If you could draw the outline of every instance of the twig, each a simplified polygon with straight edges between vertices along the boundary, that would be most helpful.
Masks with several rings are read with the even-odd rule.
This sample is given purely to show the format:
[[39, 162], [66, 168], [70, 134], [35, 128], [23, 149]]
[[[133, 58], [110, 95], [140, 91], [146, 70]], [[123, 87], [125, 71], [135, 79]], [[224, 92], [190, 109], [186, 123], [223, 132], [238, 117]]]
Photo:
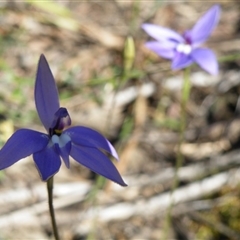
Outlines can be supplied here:
[[[128, 218], [134, 215], [147, 215], [156, 214], [156, 211], [162, 214], [166, 209], [169, 205], [171, 199], [173, 199], [173, 205], [177, 204], [181, 202], [190, 201], [204, 196], [204, 195], [212, 193], [217, 191], [224, 185], [233, 180], [236, 181], [236, 178], [239, 178], [239, 173], [234, 174], [230, 171], [226, 172], [220, 173], [206, 179], [189, 184], [187, 186], [179, 188], [172, 194], [172, 197], [170, 192], [159, 194], [148, 199], [141, 199], [134, 202], [116, 204], [112, 206], [106, 207], [99, 207], [98, 212], [98, 218], [100, 221], [107, 222], [113, 220], [123, 220]], [[80, 214], [79, 219], [84, 221], [90, 221], [95, 213], [94, 209], [89, 209], [86, 213]]]
[[239, 240], [240, 238], [240, 231], [239, 233], [231, 229], [222, 223], [218, 222], [214, 222], [214, 223], [210, 221], [205, 217], [201, 214], [197, 212], [189, 212], [188, 214], [193, 220], [201, 223], [208, 226], [213, 229], [226, 236], [230, 239], [237, 240]]

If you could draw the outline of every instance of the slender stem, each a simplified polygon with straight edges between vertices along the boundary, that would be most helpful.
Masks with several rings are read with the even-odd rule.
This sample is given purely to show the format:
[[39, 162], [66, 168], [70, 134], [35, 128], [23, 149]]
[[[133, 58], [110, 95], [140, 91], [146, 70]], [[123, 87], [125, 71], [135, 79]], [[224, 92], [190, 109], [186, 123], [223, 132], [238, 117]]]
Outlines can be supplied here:
[[171, 192], [171, 201], [168, 209], [167, 212], [165, 220], [165, 232], [164, 230], [165, 236], [164, 236], [167, 240], [168, 236], [168, 232], [171, 224], [171, 216], [172, 208], [174, 203], [174, 199], [173, 194], [174, 192], [177, 188], [179, 184], [178, 171], [181, 167], [183, 163], [184, 159], [184, 157], [181, 152], [181, 147], [185, 140], [184, 136], [186, 128], [186, 106], [189, 99], [189, 98], [191, 87], [189, 75], [190, 75], [190, 68], [186, 68], [184, 72], [184, 79], [182, 91], [181, 104], [181, 114], [180, 118], [179, 135], [179, 139], [177, 149], [176, 163], [174, 177]]
[[190, 73], [190, 69], [188, 68], [186, 68], [184, 72], [184, 81], [182, 91], [181, 110], [180, 128], [178, 145], [177, 150], [177, 154], [175, 170], [174, 181], [172, 188], [172, 192], [174, 192], [178, 186], [179, 184], [178, 171], [181, 166], [182, 166], [184, 158], [181, 152], [181, 147], [184, 142], [185, 138], [184, 136], [186, 128], [186, 106], [189, 99], [190, 91], [191, 87], [189, 75]]
[[53, 177], [51, 177], [48, 181], [47, 179], [47, 184], [48, 198], [49, 210], [51, 219], [52, 227], [55, 239], [56, 240], [60, 240], [58, 232], [58, 229], [56, 223], [55, 214], [53, 204]]

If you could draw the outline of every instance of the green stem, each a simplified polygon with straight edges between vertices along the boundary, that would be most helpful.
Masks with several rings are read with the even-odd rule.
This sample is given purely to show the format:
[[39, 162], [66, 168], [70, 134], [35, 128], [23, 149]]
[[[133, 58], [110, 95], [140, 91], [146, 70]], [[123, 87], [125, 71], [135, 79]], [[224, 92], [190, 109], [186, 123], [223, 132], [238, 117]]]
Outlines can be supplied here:
[[171, 192], [171, 201], [169, 207], [167, 211], [165, 222], [165, 226], [164, 230], [166, 240], [168, 238], [168, 234], [171, 223], [171, 214], [174, 203], [173, 192], [178, 188], [179, 184], [178, 171], [181, 167], [183, 164], [184, 158], [181, 152], [181, 147], [185, 140], [184, 136], [186, 128], [187, 117], [186, 116], [186, 108], [190, 93], [191, 87], [189, 75], [190, 75], [190, 68], [186, 68], [184, 72], [184, 79], [182, 91], [181, 106], [180, 126], [179, 127], [179, 139], [177, 149], [176, 163], [174, 177]]
[[180, 128], [178, 145], [177, 152], [176, 166], [175, 169], [174, 182], [172, 188], [172, 192], [174, 192], [178, 186], [179, 184], [178, 171], [181, 166], [182, 166], [184, 158], [181, 152], [181, 147], [184, 142], [185, 138], [184, 136], [185, 134], [187, 117], [186, 116], [186, 111], [187, 113], [186, 106], [189, 99], [190, 91], [191, 87], [189, 75], [190, 75], [190, 69], [188, 68], [186, 68], [184, 72], [184, 81], [182, 91], [181, 110]]
[[52, 227], [55, 239], [56, 240], [60, 240], [58, 232], [58, 229], [56, 224], [55, 215], [53, 204], [53, 177], [51, 177], [48, 181], [47, 179], [47, 184], [48, 198], [49, 210], [51, 219]]

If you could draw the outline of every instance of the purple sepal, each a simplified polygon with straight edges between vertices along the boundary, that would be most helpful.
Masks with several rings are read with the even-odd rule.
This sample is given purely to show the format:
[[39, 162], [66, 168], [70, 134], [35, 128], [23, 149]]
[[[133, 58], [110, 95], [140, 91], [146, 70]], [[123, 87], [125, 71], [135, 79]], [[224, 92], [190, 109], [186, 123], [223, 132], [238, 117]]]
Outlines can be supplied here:
[[169, 42], [167, 42], [150, 41], [145, 44], [146, 47], [153, 51], [160, 56], [168, 59], [172, 59], [174, 57], [175, 53], [175, 48], [177, 44], [173, 42], [167, 41]]
[[51, 126], [52, 122], [54, 118], [54, 114], [59, 108], [59, 104], [58, 91], [55, 83], [54, 78], [48, 64], [46, 59], [43, 54], [42, 54], [39, 61], [36, 78], [35, 87], [35, 102], [37, 110], [39, 117], [45, 128], [48, 131]]
[[177, 70], [188, 67], [190, 65], [194, 62], [193, 61], [190, 55], [186, 55], [186, 54], [176, 52], [174, 59], [173, 59], [171, 68], [174, 70]]
[[176, 32], [170, 29], [153, 24], [149, 24], [145, 23], [147, 24], [142, 24], [142, 28], [153, 38], [156, 40], [160, 41], [171, 40], [181, 43], [182, 42], [184, 42], [184, 40], [182, 36]]
[[55, 149], [59, 155], [60, 155], [62, 159], [65, 164], [65, 165], [68, 169], [70, 168], [70, 164], [69, 157], [71, 149], [71, 142], [69, 142], [64, 145], [66, 146], [61, 147], [60, 148], [58, 144], [54, 144]]
[[197, 45], [199, 45], [207, 40], [207, 39], [218, 23], [219, 22], [220, 12], [220, 7], [219, 5], [215, 5], [209, 9], [197, 22], [191, 30], [187, 31], [188, 32], [184, 35], [191, 40], [192, 44]]
[[40, 151], [33, 154], [33, 158], [39, 173], [41, 178], [43, 181], [47, 181], [47, 180], [58, 172], [61, 165], [61, 161], [59, 156], [56, 152], [53, 147], [50, 147], [48, 146], [41, 151]]
[[0, 151], [0, 169], [3, 169], [8, 167], [15, 163], [21, 159], [26, 157], [34, 153], [42, 150], [48, 144], [49, 138], [46, 134], [31, 130], [27, 129], [20, 129], [15, 132], [8, 140]]
[[118, 160], [119, 158], [117, 153], [115, 149], [109, 141], [99, 133], [93, 129], [81, 126], [75, 126], [77, 127], [72, 127], [62, 132], [68, 134], [71, 139], [72, 142], [77, 145], [89, 147], [89, 151], [91, 151], [90, 148], [95, 148], [104, 150], [110, 154], [116, 159]]
[[211, 50], [203, 48], [200, 48], [193, 50], [192, 54], [191, 54], [194, 61], [202, 68], [209, 73], [213, 75], [219, 74], [218, 73], [218, 63], [215, 55]]
[[72, 158], [92, 171], [105, 177], [121, 185], [122, 186], [127, 186], [125, 182], [123, 180], [115, 166], [109, 158], [100, 151], [98, 149], [89, 147], [81, 146], [73, 144], [72, 147], [70, 154]]

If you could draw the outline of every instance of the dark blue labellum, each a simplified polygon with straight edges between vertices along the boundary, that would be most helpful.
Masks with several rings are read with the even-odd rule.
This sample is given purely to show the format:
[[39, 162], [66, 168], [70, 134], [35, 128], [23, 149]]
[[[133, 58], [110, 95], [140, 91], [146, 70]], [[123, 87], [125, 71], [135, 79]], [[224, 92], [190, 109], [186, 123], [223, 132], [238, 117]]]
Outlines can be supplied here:
[[58, 110], [54, 115], [54, 119], [50, 129], [49, 130], [50, 137], [51, 136], [55, 134], [59, 136], [60, 136], [64, 128], [70, 126], [71, 124], [71, 119], [66, 108], [62, 108], [62, 107], [58, 109]]

